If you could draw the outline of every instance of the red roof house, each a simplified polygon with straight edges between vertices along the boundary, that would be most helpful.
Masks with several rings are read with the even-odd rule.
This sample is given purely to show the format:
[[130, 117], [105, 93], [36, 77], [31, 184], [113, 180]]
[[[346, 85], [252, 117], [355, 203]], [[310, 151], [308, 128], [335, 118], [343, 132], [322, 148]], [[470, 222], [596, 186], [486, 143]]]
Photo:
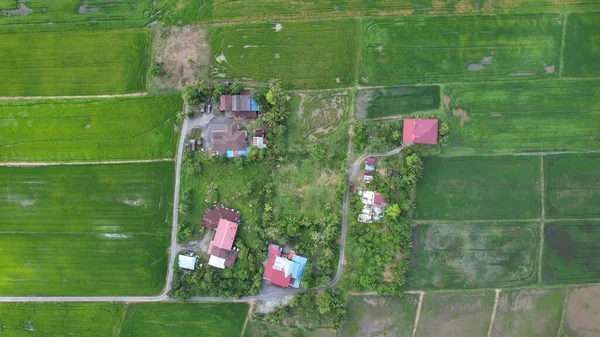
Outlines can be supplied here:
[[217, 207], [207, 211], [203, 219], [203, 227], [217, 230], [213, 239], [210, 243], [207, 251], [211, 256], [209, 260], [209, 265], [223, 269], [226, 267], [231, 268], [235, 263], [237, 256], [237, 250], [233, 250], [233, 243], [237, 232], [240, 215], [238, 212], [221, 207]]
[[250, 91], [245, 91], [237, 95], [221, 95], [220, 100], [220, 110], [224, 112], [232, 112], [235, 119], [252, 118], [256, 118], [258, 115], [258, 105], [252, 98]]
[[298, 255], [292, 250], [287, 257], [282, 254], [282, 248], [275, 244], [270, 244], [268, 248], [268, 255], [266, 264], [263, 275], [263, 279], [267, 280], [273, 285], [284, 288], [291, 286], [295, 288], [299, 288], [304, 268], [307, 262], [306, 258]]
[[405, 119], [403, 126], [403, 143], [408, 144], [437, 144], [438, 136], [438, 119]]

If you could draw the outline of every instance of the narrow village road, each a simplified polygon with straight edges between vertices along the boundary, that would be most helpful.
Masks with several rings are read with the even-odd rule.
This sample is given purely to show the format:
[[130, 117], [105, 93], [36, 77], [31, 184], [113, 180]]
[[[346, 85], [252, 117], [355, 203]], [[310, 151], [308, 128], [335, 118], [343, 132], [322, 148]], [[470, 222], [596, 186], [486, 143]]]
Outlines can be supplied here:
[[[171, 244], [169, 250], [169, 261], [165, 286], [161, 294], [154, 296], [30, 296], [6, 296], [0, 297], [0, 303], [15, 302], [125, 302], [129, 303], [146, 302], [175, 302], [167, 295], [171, 288], [173, 279], [173, 268], [175, 264], [175, 259], [179, 249], [176, 238], [177, 230], [180, 181], [181, 168], [186, 134], [200, 123], [200, 119], [184, 119], [176, 156], [175, 181], [171, 236]], [[390, 151], [383, 153], [364, 154], [348, 167], [346, 178], [346, 190], [343, 198], [341, 235], [340, 242], [340, 254], [336, 273], [332, 280], [326, 285], [316, 290], [323, 290], [331, 288], [337, 284], [341, 278], [343, 271], [346, 243], [348, 216], [349, 188], [352, 179], [360, 167], [361, 163], [368, 157], [383, 157], [395, 155], [407, 146], [403, 145]], [[306, 292], [306, 289], [277, 289], [269, 292], [253, 296], [239, 298], [201, 297], [190, 297], [187, 302], [245, 302], [259, 300], [269, 300], [300, 293]]]

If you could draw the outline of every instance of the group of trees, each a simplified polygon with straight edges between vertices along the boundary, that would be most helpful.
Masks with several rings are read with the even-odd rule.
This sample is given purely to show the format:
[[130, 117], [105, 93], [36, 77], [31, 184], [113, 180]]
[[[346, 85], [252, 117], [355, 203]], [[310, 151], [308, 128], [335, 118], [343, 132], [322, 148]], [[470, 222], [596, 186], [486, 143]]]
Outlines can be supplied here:
[[[360, 254], [353, 263], [353, 269], [349, 274], [349, 280], [352, 289], [358, 291], [376, 291], [382, 294], [398, 295], [403, 292], [406, 276], [408, 270], [411, 244], [412, 223], [410, 217], [410, 212], [414, 207], [414, 202], [410, 196], [423, 172], [424, 166], [420, 156], [410, 148], [404, 151], [399, 159], [390, 159], [386, 166], [386, 161], [382, 160], [378, 162], [378, 167], [390, 166], [387, 175], [382, 175], [375, 173], [369, 188], [378, 192], [389, 201], [384, 218], [380, 221], [369, 224], [359, 223], [356, 219], [362, 208], [362, 203], [357, 195], [353, 195], [351, 201], [353, 212], [350, 228], [352, 239], [351, 244], [360, 247]], [[392, 273], [392, 277], [384, 283], [383, 276], [384, 272]]]
[[251, 318], [265, 321], [271, 324], [285, 326], [292, 325], [306, 330], [318, 327], [327, 326], [331, 326], [338, 330], [345, 319], [346, 312], [344, 299], [341, 294], [332, 289], [318, 292], [308, 292], [295, 295], [288, 305], [280, 306], [268, 314], [256, 314]]

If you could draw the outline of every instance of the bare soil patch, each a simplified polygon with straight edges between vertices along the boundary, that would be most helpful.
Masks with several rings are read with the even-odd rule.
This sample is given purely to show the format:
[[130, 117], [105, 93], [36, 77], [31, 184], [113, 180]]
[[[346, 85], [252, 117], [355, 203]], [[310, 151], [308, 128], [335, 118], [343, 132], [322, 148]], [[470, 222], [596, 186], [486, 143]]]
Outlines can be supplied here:
[[566, 308], [565, 329], [567, 333], [579, 337], [600, 337], [600, 285], [574, 289], [569, 296], [568, 303]]
[[194, 83], [202, 71], [208, 72], [208, 68], [210, 64], [210, 54], [206, 30], [193, 26], [185, 26], [183, 27], [177, 27], [165, 28], [162, 34], [157, 31], [155, 39], [158, 41], [158, 50], [156, 56], [156, 61], [161, 63], [162, 71], [168, 74], [164, 77], [156, 78], [156, 83], [160, 86], [180, 89], [185, 86]]
[[464, 127], [464, 125], [465, 121], [469, 119], [468, 112], [463, 109], [454, 109], [452, 110], [453, 116], [461, 117], [460, 118], [460, 126], [463, 127]]
[[448, 95], [444, 95], [443, 98], [443, 102], [446, 109], [450, 109], [450, 105], [451, 99]]

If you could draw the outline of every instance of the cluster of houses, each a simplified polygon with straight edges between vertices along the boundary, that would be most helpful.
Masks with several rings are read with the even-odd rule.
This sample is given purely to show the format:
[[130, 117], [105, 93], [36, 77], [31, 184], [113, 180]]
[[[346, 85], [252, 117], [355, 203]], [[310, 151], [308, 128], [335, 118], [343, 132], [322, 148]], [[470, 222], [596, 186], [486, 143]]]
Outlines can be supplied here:
[[[234, 247], [234, 242], [237, 232], [238, 227], [241, 223], [240, 218], [240, 213], [234, 210], [226, 208], [221, 205], [216, 206], [207, 210], [203, 218], [203, 227], [214, 231], [214, 236], [208, 247], [207, 252], [209, 256], [208, 265], [221, 269], [232, 268], [235, 264], [239, 252], [239, 248]], [[299, 288], [304, 269], [307, 262], [307, 258], [297, 255], [294, 251], [284, 254], [283, 247], [273, 244], [269, 244], [267, 250], [267, 255], [263, 278], [268, 281], [273, 285], [283, 288], [293, 287]], [[178, 264], [180, 268], [194, 271], [200, 258], [193, 253], [179, 255]]]
[[[403, 122], [403, 144], [437, 144], [438, 140], [438, 119], [405, 119]], [[383, 219], [385, 209], [390, 203], [379, 192], [368, 190], [359, 190], [359, 194], [363, 207], [358, 217], [359, 222], [369, 223]], [[376, 158], [368, 157], [364, 163], [364, 167], [363, 182], [367, 185], [372, 182], [374, 173], [376, 172]]]

